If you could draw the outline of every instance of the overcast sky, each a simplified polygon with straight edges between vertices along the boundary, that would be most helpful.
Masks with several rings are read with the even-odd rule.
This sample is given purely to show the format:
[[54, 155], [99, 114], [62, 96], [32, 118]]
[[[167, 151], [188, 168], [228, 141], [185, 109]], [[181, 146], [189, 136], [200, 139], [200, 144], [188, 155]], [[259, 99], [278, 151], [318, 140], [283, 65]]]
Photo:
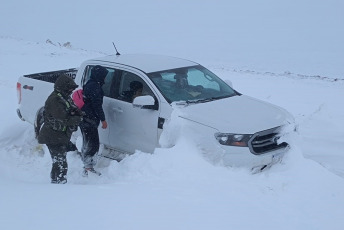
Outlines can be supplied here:
[[4, 0], [0, 9], [0, 35], [29, 39], [36, 41], [44, 41], [48, 39], [57, 42], [70, 42], [77, 47], [98, 50], [108, 53], [115, 52], [111, 42], [115, 42], [120, 52], [125, 53], [154, 53], [185, 57], [228, 62], [235, 66], [265, 71], [280, 72], [288, 71], [301, 74], [312, 75], [324, 75], [332, 77], [344, 77], [344, 15], [342, 11], [344, 7], [344, 1], [338, 0], [300, 0], [282, 1], [266, 0], [258, 1], [250, 0], [236, 1], [230, 0], [208, 1], [191, 0], [157, 1], [152, 0], [140, 1], [125, 0], [73, 1], [62, 0], [57, 2], [38, 0], [27, 1], [21, 0]]

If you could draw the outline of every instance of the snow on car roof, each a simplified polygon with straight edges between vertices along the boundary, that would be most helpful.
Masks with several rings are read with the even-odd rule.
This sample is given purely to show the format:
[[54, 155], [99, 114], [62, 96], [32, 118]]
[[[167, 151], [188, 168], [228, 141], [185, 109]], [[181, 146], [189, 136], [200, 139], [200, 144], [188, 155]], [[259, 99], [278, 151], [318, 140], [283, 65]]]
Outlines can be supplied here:
[[161, 55], [141, 54], [126, 54], [122, 55], [111, 55], [95, 59], [89, 61], [97, 61], [113, 63], [124, 65], [136, 68], [146, 73], [156, 72], [159, 71], [171, 69], [198, 65], [198, 63], [184, 59], [173, 57]]

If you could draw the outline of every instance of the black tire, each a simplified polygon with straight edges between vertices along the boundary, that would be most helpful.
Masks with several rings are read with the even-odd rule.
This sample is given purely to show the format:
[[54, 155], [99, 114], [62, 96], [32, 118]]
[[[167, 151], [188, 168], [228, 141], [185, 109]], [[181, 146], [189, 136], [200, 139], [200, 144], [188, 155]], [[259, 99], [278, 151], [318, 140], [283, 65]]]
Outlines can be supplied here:
[[44, 122], [44, 107], [42, 107], [37, 111], [34, 124], [35, 138], [37, 139], [41, 128]]

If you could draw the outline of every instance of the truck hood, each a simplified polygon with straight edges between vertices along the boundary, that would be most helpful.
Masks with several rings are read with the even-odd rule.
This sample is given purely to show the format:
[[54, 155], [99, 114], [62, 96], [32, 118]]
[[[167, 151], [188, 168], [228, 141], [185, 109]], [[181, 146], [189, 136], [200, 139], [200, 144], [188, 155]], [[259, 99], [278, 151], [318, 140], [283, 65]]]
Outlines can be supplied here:
[[181, 112], [180, 117], [207, 126], [217, 129], [219, 132], [228, 133], [251, 134], [286, 124], [289, 120], [290, 122], [294, 119], [287, 111], [277, 106], [243, 95], [241, 95], [204, 103], [192, 104], [181, 108]]

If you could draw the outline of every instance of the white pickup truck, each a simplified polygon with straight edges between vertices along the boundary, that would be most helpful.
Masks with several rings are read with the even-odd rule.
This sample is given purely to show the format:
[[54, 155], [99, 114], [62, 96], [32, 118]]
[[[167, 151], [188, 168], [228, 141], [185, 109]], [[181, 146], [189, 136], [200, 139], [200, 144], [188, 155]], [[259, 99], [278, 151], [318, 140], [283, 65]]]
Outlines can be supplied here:
[[[81, 87], [86, 83], [90, 76], [91, 69], [97, 64], [107, 68], [108, 72], [103, 88], [105, 96], [103, 106], [108, 124], [108, 129], [99, 128], [100, 140], [104, 147], [101, 155], [112, 159], [119, 160], [125, 156], [139, 150], [144, 152], [153, 153], [155, 148], [159, 146], [159, 139], [165, 124], [170, 120], [174, 105], [178, 105], [181, 112], [179, 118], [192, 127], [203, 145], [202, 150], [213, 153], [217, 150], [226, 164], [232, 166], [246, 166], [254, 168], [264, 168], [282, 157], [289, 147], [288, 143], [279, 140], [283, 127], [293, 121], [291, 115], [283, 109], [274, 105], [243, 95], [239, 93], [213, 73], [201, 65], [192, 61], [173, 57], [154, 55], [112, 55], [94, 59], [83, 62], [78, 69], [69, 69], [58, 71], [25, 75], [20, 77], [17, 86], [19, 105], [17, 112], [20, 118], [34, 125], [37, 133], [42, 122], [42, 111], [46, 99], [53, 90], [53, 84], [58, 76], [62, 73], [67, 74]], [[123, 93], [131, 88], [129, 84], [134, 81], [140, 81], [143, 85], [142, 95], [132, 100], [122, 97]]]

